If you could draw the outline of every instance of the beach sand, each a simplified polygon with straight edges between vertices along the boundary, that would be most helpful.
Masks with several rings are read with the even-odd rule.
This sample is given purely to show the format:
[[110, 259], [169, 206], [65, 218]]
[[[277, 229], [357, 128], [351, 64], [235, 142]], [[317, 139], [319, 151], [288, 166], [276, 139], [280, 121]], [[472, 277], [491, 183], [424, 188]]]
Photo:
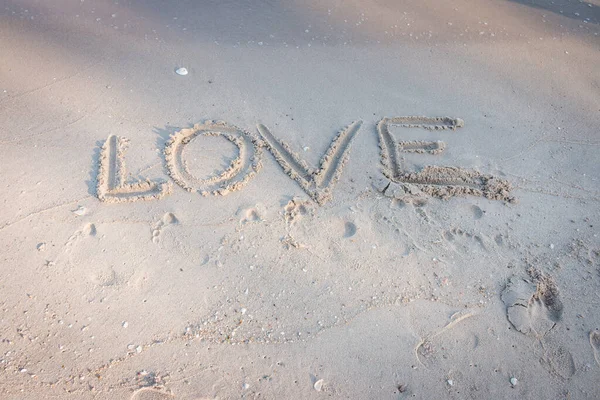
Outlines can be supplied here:
[[457, 0], [453, 2], [372, 0], [276, 1], [6, 0], [0, 2], [0, 244], [0, 399], [444, 399], [600, 399], [600, 132], [600, 1]]

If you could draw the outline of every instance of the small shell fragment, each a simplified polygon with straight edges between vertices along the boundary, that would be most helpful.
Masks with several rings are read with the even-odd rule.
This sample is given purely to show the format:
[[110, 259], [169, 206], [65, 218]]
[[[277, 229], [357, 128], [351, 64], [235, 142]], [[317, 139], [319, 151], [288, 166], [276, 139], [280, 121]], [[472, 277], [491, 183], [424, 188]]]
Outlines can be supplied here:
[[516, 386], [518, 383], [518, 379], [514, 377], [511, 377], [510, 380], [510, 382], [512, 386]]
[[321, 391], [324, 383], [324, 380], [322, 379], [318, 379], [314, 384], [314, 389], [319, 392]]
[[83, 206], [79, 206], [76, 210], [72, 211], [72, 212], [78, 216], [82, 216], [86, 214], [87, 212], [87, 208]]
[[175, 71], [178, 75], [183, 76], [187, 75], [188, 74], [188, 70], [184, 67], [181, 67], [175, 70]]

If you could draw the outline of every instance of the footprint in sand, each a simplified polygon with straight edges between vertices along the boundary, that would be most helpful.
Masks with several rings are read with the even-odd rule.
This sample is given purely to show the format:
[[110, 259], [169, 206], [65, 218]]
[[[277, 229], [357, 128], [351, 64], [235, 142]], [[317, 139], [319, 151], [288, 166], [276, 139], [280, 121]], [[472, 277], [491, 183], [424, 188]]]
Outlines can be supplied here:
[[154, 388], [150, 388], [146, 387], [147, 388], [142, 388], [135, 391], [129, 400], [166, 400], [176, 398], [171, 394]]
[[563, 309], [563, 305], [559, 298], [559, 290], [551, 277], [538, 272], [532, 272], [532, 282], [518, 277], [512, 277], [504, 290], [501, 297], [507, 308], [507, 316], [512, 325], [520, 332], [537, 336], [543, 336], [547, 333], [561, 320]]
[[238, 209], [237, 214], [239, 218], [239, 223], [242, 225], [249, 223], [263, 221], [266, 214], [266, 209], [263, 204], [258, 203], [254, 206], [250, 207], [242, 207]]
[[594, 357], [598, 365], [600, 366], [600, 331], [596, 329], [596, 330], [591, 331], [589, 335], [590, 344], [593, 350]]
[[[484, 236], [468, 232], [458, 228], [454, 228], [443, 232], [443, 236], [446, 241], [454, 247], [457, 252], [469, 253], [476, 249], [480, 249], [485, 251], [489, 251], [488, 247], [491, 245], [491, 240], [484, 240]], [[473, 242], [480, 246], [473, 247]]]
[[[458, 324], [462, 321], [475, 315], [474, 313], [467, 310], [463, 310], [458, 312], [454, 312], [450, 317], [447, 323], [436, 331], [432, 332], [423, 336], [414, 348], [415, 355], [417, 359], [424, 367], [428, 368], [432, 367], [443, 359], [447, 359], [448, 355], [447, 351], [448, 347], [444, 345], [436, 346], [435, 342], [437, 341], [438, 337], [453, 329]], [[473, 348], [477, 347], [477, 340], [475, 339], [472, 343], [467, 344]]]
[[301, 219], [305, 215], [309, 213], [310, 203], [297, 197], [294, 197], [285, 205], [284, 210], [284, 214], [286, 222], [291, 225]]
[[571, 353], [567, 349], [562, 346], [553, 346], [553, 348], [548, 351], [547, 358], [547, 362], [549, 366], [551, 371], [563, 378], [567, 379], [571, 377], [575, 374], [576, 370], [576, 366]]
[[97, 231], [94, 223], [87, 223], [83, 228], [77, 231], [70, 236], [65, 245], [65, 250], [67, 253], [70, 252], [75, 243], [84, 237], [89, 236], [95, 236], [97, 233]]
[[164, 214], [162, 218], [153, 226], [152, 231], [152, 239], [153, 243], [157, 244], [160, 240], [161, 231], [164, 227], [169, 225], [176, 224], [179, 222], [175, 215], [171, 212]]

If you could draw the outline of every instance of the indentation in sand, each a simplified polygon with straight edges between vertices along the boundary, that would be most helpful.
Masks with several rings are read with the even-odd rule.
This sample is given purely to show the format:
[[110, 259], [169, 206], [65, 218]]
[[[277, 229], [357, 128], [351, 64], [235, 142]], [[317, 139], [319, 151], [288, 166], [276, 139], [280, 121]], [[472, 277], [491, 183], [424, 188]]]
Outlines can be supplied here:
[[484, 215], [484, 211], [479, 207], [475, 205], [473, 205], [470, 207], [473, 214], [473, 218], [477, 220], [482, 218]]
[[97, 232], [95, 225], [96, 224], [90, 223], [89, 223], [85, 225], [82, 231], [83, 234], [86, 235], [91, 236], [95, 236]]
[[102, 148], [100, 158], [99, 175], [97, 181], [97, 195], [100, 200], [107, 203], [128, 202], [140, 200], [152, 200], [161, 198], [170, 193], [171, 189], [171, 184], [167, 182], [157, 182], [148, 180], [126, 183], [126, 170], [124, 160], [124, 155], [128, 142], [127, 138], [110, 135]]
[[344, 233], [343, 237], [345, 238], [349, 238], [355, 235], [357, 231], [357, 227], [356, 226], [353, 222], [347, 221], [344, 225]]
[[[250, 181], [261, 168], [261, 149], [257, 144], [257, 140], [248, 133], [223, 121], [214, 121], [208, 120], [191, 128], [183, 129], [172, 135], [164, 151], [167, 163], [169, 174], [176, 183], [188, 191], [196, 191], [205, 196], [210, 194], [217, 195], [224, 195], [240, 189]], [[221, 174], [205, 179], [198, 179], [191, 173], [183, 157], [184, 146], [200, 136], [221, 136], [233, 143], [238, 149], [238, 155]]]
[[275, 138], [265, 125], [259, 124], [257, 128], [268, 149], [272, 153], [276, 160], [288, 175], [297, 182], [310, 197], [319, 204], [323, 204], [331, 199], [331, 191], [340, 177], [343, 168], [348, 159], [351, 143], [362, 125], [362, 121], [358, 121], [351, 124], [340, 132], [333, 140], [329, 148], [321, 159], [320, 168], [316, 170], [312, 168], [294, 152], [286, 143]]

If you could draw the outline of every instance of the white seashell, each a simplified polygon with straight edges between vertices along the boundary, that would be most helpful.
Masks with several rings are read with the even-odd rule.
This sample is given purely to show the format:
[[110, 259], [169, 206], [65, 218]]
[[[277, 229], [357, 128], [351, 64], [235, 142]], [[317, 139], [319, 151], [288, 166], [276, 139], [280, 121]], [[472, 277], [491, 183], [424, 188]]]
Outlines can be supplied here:
[[188, 74], [188, 70], [184, 67], [181, 67], [175, 70], [175, 71], [178, 75], [183, 76], [187, 75]]

